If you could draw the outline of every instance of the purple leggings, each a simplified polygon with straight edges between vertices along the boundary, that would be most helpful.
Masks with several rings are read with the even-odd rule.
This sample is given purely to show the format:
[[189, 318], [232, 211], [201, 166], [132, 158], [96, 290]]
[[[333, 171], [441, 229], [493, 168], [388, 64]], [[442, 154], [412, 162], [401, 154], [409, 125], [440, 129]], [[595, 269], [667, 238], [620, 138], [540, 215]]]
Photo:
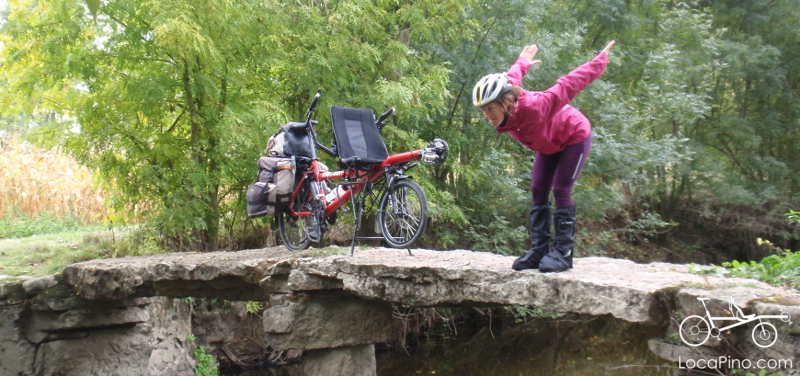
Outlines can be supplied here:
[[536, 152], [532, 173], [532, 192], [534, 204], [543, 204], [549, 202], [549, 194], [552, 187], [556, 209], [573, 205], [571, 194], [573, 187], [583, 168], [590, 153], [592, 139], [591, 134], [587, 139], [579, 143], [567, 146], [563, 151], [550, 155], [545, 155], [540, 152]]

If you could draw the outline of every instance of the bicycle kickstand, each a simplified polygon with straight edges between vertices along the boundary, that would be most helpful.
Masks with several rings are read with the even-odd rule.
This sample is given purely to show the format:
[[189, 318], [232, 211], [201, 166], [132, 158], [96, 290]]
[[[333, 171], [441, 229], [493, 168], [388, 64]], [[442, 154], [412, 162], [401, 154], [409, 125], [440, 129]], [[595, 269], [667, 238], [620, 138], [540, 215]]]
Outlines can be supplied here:
[[356, 240], [357, 235], [361, 225], [362, 216], [363, 212], [363, 200], [364, 202], [363, 192], [359, 192], [358, 197], [354, 197], [352, 202], [355, 222], [354, 225], [354, 229], [352, 238], [351, 247], [350, 257], [354, 257], [354, 251]]

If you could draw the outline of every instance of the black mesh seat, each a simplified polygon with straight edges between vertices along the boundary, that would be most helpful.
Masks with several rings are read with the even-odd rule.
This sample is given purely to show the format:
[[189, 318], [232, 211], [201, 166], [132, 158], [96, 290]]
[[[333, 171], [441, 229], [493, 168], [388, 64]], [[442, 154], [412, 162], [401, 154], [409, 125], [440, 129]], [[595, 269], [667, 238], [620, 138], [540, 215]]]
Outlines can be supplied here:
[[389, 155], [386, 147], [377, 128], [375, 117], [372, 111], [368, 109], [357, 109], [332, 106], [330, 111], [338, 155], [342, 163], [350, 167], [364, 168], [377, 163], [382, 163]]

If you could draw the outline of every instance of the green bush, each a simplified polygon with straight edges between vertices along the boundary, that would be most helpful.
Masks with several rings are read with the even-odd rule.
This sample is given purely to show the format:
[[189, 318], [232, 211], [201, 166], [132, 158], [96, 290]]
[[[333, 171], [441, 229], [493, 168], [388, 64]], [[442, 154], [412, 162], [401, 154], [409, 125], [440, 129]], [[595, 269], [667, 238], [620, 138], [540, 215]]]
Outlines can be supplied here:
[[759, 262], [752, 261], [746, 262], [733, 261], [729, 263], [723, 263], [723, 267], [727, 268], [729, 275], [733, 277], [741, 277], [758, 279], [771, 284], [782, 285], [788, 285], [796, 288], [800, 288], [800, 252], [793, 252], [787, 251], [780, 255], [774, 255], [766, 257]]
[[246, 310], [248, 313], [257, 315], [261, 313], [264, 309], [263, 303], [262, 302], [254, 301], [246, 301], [245, 304]]
[[789, 219], [790, 222], [796, 224], [796, 225], [800, 225], [800, 211], [798, 211], [790, 210], [786, 215]]
[[213, 355], [206, 353], [204, 346], [195, 347], [194, 354], [197, 362], [195, 376], [219, 376], [218, 365]]
[[735, 261], [723, 263], [721, 267], [714, 265], [703, 265], [691, 264], [689, 267], [689, 272], [703, 275], [714, 275], [724, 277], [736, 277], [757, 279], [775, 285], [781, 285], [790, 286], [794, 288], [800, 288], [800, 252], [783, 251], [782, 254], [773, 255], [766, 257], [759, 262], [754, 261], [744, 262]]

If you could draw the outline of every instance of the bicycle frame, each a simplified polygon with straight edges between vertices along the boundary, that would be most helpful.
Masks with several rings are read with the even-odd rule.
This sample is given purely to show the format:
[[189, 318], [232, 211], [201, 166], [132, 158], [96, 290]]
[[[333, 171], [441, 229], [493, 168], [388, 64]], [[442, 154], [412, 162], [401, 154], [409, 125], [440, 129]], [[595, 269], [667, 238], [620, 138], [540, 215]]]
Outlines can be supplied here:
[[[706, 312], [705, 317], [709, 320], [710, 329], [716, 329], [722, 332], [732, 328], [747, 324], [754, 321], [758, 321], [761, 322], [761, 319], [778, 319], [782, 320], [786, 319], [786, 315], [777, 315], [755, 316], [745, 319], [733, 316], [717, 317], [711, 316], [711, 315], [705, 303], [705, 300], [700, 300], [703, 305]], [[724, 327], [719, 328], [715, 325], [714, 321], [731, 321], [736, 319], [738, 322], [734, 324]]]
[[[382, 164], [376, 165], [368, 172], [363, 171], [353, 168], [330, 172], [320, 171], [320, 164], [316, 159], [312, 161], [311, 166], [304, 174], [291, 196], [289, 202], [293, 203], [303, 187], [303, 181], [308, 180], [318, 183], [325, 181], [345, 180], [351, 183], [343, 183], [350, 187], [343, 194], [339, 195], [330, 202], [326, 201], [324, 189], [321, 184], [313, 185], [315, 192], [310, 192], [322, 200], [325, 207], [325, 217], [330, 217], [354, 196], [364, 190], [367, 183], [372, 183], [384, 176], [393, 168], [415, 161], [422, 161], [423, 149], [390, 155]], [[290, 203], [289, 210], [292, 216], [305, 216], [312, 215], [310, 211], [296, 212]]]

